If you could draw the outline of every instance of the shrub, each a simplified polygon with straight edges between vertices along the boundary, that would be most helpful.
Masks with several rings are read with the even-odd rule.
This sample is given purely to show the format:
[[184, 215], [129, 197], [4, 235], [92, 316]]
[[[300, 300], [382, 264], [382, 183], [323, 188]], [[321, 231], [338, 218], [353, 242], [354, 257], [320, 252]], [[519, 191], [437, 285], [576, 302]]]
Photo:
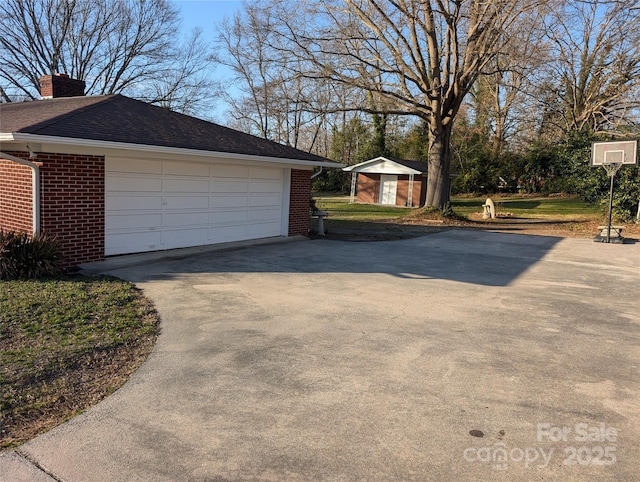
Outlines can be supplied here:
[[59, 274], [62, 270], [61, 265], [62, 257], [60, 247], [54, 237], [39, 233], [31, 236], [24, 232], [4, 231], [0, 229], [0, 280], [19, 279], [28, 279], [52, 276]]

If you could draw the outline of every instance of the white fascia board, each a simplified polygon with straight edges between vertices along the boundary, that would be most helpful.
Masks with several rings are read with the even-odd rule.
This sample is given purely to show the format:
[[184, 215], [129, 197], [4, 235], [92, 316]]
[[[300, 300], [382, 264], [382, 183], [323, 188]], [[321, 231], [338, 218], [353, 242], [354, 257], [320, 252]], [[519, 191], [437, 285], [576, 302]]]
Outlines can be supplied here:
[[134, 152], [147, 152], [159, 154], [178, 155], [207, 158], [217, 158], [229, 160], [245, 161], [293, 166], [300, 169], [312, 169], [318, 166], [341, 168], [343, 165], [332, 161], [320, 162], [315, 161], [252, 155], [222, 152], [159, 146], [87, 139], [69, 138], [20, 133], [11, 133], [7, 134], [0, 134], [0, 140], [28, 143], [31, 142], [35, 143], [65, 145], [98, 149], [109, 149], [124, 150]]
[[346, 172], [350, 172], [354, 171], [359, 172], [362, 167], [372, 164], [374, 164], [380, 161], [385, 161], [389, 160], [381, 156], [376, 158], [365, 161], [351, 166], [344, 167], [342, 170]]
[[344, 168], [343, 171], [348, 172], [379, 174], [402, 175], [421, 175], [420, 171], [408, 167], [383, 157], [380, 157]]

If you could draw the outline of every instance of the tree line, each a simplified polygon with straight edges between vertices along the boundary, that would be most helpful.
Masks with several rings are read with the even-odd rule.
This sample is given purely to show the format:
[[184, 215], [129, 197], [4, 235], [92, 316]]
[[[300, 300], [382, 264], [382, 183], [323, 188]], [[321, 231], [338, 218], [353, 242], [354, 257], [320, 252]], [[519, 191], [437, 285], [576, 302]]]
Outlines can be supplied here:
[[[378, 155], [424, 160], [428, 165], [427, 204], [443, 208], [449, 200], [448, 178], [456, 173], [455, 188], [465, 192], [575, 192], [597, 201], [606, 182], [606, 175], [588, 166], [590, 144], [593, 140], [632, 139], [638, 135], [640, 60], [640, 13], [633, 0], [257, 0], [244, 3], [242, 10], [216, 26], [216, 44], [207, 46], [196, 31], [185, 45], [175, 45], [180, 17], [174, 5], [164, 0], [5, 0], [0, 6], [0, 98], [35, 97], [39, 75], [62, 70], [87, 82], [89, 93], [123, 93], [189, 113], [206, 111], [214, 90], [228, 106], [229, 126], [350, 164]], [[640, 194], [637, 168], [625, 168], [619, 175], [623, 191], [617, 205], [629, 215]], [[232, 72], [234, 89], [220, 87], [208, 72], [211, 65], [223, 65]], [[332, 173], [322, 181], [327, 186], [340, 186], [340, 173]]]

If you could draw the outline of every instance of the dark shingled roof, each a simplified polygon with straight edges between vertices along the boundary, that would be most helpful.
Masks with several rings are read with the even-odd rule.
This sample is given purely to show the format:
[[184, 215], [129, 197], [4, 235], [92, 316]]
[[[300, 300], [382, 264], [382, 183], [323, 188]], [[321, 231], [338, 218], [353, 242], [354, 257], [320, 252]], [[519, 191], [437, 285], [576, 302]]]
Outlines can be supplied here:
[[408, 160], [391, 157], [384, 157], [389, 160], [390, 160], [409, 168], [419, 171], [424, 174], [428, 172], [428, 164], [422, 161]]
[[309, 161], [320, 163], [333, 162], [322, 157], [225, 127], [120, 95], [59, 98], [29, 102], [0, 104], [0, 133], [21, 133], [70, 138], [189, 149]]

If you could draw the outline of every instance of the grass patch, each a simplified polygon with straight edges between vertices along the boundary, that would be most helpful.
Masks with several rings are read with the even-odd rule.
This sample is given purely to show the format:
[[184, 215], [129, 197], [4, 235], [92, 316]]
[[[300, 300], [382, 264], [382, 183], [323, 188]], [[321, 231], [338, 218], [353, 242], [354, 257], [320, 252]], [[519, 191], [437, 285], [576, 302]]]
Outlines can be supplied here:
[[[513, 216], [524, 217], [542, 217], [563, 216], [586, 217], [597, 219], [603, 218], [604, 214], [601, 207], [586, 203], [576, 198], [567, 196], [545, 197], [522, 197], [510, 196], [506, 197], [494, 196], [493, 200], [499, 213], [507, 213]], [[314, 194], [318, 207], [330, 213], [331, 219], [361, 221], [375, 221], [399, 219], [410, 215], [417, 210], [409, 208], [368, 204], [349, 203], [349, 196], [340, 195]], [[482, 207], [487, 197], [452, 197], [450, 205], [455, 215], [451, 217], [468, 218], [483, 211]]]
[[[349, 204], [349, 196], [319, 193], [313, 196], [319, 209], [327, 211], [329, 216], [325, 223], [325, 227], [330, 235], [337, 239], [336, 234], [358, 233], [381, 234], [405, 234], [431, 232], [452, 227], [498, 230], [522, 234], [537, 234], [574, 237], [592, 237], [599, 233], [597, 226], [606, 224], [606, 215], [600, 206], [586, 203], [575, 197], [561, 195], [545, 197], [536, 197], [529, 195], [491, 195], [496, 207], [498, 219], [482, 219], [482, 212], [486, 197], [452, 197], [449, 208], [442, 211], [428, 208], [408, 208], [370, 204]], [[640, 235], [640, 224], [626, 224], [623, 236], [634, 239]], [[315, 220], [311, 220], [313, 230]]]
[[[604, 215], [600, 206], [589, 204], [574, 197], [567, 196], [537, 197], [496, 196], [492, 197], [498, 213], [508, 213], [514, 216], [523, 217], [538, 217], [561, 216], [587, 217], [597, 219]], [[478, 197], [474, 198], [452, 198], [451, 205], [456, 212], [467, 217], [478, 212], [482, 213], [482, 205], [486, 201], [486, 197]]]
[[0, 426], [0, 450], [15, 446], [56, 425], [93, 404], [119, 387], [150, 353], [158, 333], [159, 319], [152, 305], [131, 283], [111, 277], [93, 277], [73, 276], [64, 278], [0, 282], [0, 408], [2, 415]]
[[363, 221], [374, 221], [400, 217], [411, 211], [411, 208], [388, 206], [373, 204], [367, 204], [349, 203], [350, 196], [326, 194], [314, 194], [313, 196], [319, 209], [329, 211], [332, 219]]

